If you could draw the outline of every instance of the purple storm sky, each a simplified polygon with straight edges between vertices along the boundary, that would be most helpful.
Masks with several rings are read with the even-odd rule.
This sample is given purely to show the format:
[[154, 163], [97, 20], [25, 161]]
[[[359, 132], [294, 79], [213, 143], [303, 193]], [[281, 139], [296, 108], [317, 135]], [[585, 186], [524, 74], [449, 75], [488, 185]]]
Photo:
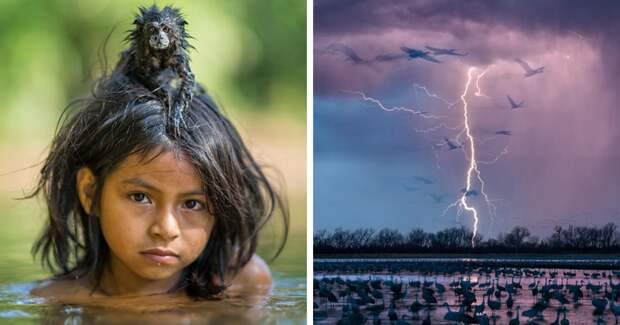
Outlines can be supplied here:
[[[445, 208], [463, 193], [469, 152], [448, 149], [444, 137], [456, 143], [459, 130], [440, 128], [424, 133], [415, 130], [432, 128], [443, 123], [453, 127], [463, 122], [463, 105], [459, 98], [463, 92], [469, 67], [476, 67], [478, 72], [488, 69], [478, 85], [485, 96], [475, 96], [475, 84], [467, 95], [472, 133], [476, 139], [478, 161], [494, 160], [505, 148], [506, 152], [494, 164], [479, 164], [487, 194], [497, 209], [494, 218], [480, 194], [467, 198], [480, 213], [480, 234], [489, 237], [518, 225], [526, 226], [537, 236], [547, 236], [556, 225], [601, 225], [607, 222], [620, 223], [620, 89], [620, 2], [549, 1], [337, 1], [314, 1], [314, 142], [314, 229], [381, 227], [399, 228], [404, 232], [417, 226], [431, 232], [461, 224], [471, 228], [472, 220], [467, 212], [458, 217], [454, 208], [444, 214]], [[455, 49], [466, 56], [433, 55], [441, 64], [422, 59], [374, 60], [379, 55], [402, 55], [401, 46], [424, 50], [426, 46]], [[388, 112], [348, 91], [360, 91], [383, 102], [386, 107], [405, 107], [443, 118], [436, 120], [400, 111]], [[544, 72], [525, 78], [524, 71], [514, 58], [522, 58], [534, 68], [544, 66]], [[441, 100], [427, 96], [416, 84], [456, 105], [449, 106]], [[524, 107], [512, 110], [506, 96], [525, 102]], [[511, 135], [495, 134], [506, 129]], [[465, 136], [459, 140], [468, 147]], [[441, 195], [437, 201], [430, 195]]]

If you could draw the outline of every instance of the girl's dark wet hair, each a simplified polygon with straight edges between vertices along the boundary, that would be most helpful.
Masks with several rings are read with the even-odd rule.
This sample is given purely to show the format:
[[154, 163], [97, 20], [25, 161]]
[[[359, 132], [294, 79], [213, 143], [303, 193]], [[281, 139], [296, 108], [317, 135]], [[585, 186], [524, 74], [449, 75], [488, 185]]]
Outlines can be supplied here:
[[92, 211], [97, 211], [106, 177], [129, 155], [138, 154], [144, 159], [166, 151], [171, 151], [191, 162], [201, 177], [210, 211], [215, 217], [215, 223], [206, 247], [198, 259], [184, 269], [181, 281], [175, 286], [174, 291], [185, 289], [188, 295], [197, 298], [215, 297], [225, 289], [225, 279], [231, 279], [249, 260], [256, 250], [258, 230], [279, 210], [284, 221], [284, 236], [276, 255], [280, 252], [286, 239], [288, 226], [288, 212], [282, 201], [249, 152], [235, 128], [206, 93], [195, 95], [190, 106], [183, 114], [184, 123], [177, 132], [170, 130], [165, 105], [150, 91], [139, 84], [131, 83], [123, 75], [113, 74], [101, 78], [89, 98], [76, 101], [65, 110], [35, 189], [27, 198], [33, 197], [42, 192], [47, 204], [49, 219], [44, 231], [33, 247], [33, 255], [40, 255], [42, 262], [59, 278], [77, 278], [90, 274], [94, 275], [98, 285], [106, 259], [110, 252], [101, 230], [98, 218], [85, 212], [78, 198], [76, 175], [81, 166], [90, 168], [97, 179]]

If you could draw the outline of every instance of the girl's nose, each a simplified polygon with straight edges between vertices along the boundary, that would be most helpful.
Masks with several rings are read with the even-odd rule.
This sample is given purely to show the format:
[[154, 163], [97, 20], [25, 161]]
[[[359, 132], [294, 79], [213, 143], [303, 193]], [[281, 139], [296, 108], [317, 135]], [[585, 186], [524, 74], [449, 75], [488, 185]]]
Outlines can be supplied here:
[[160, 238], [166, 241], [171, 241], [177, 238], [180, 234], [180, 230], [175, 211], [173, 207], [169, 208], [165, 207], [159, 210], [153, 223], [150, 228], [150, 234], [154, 237]]

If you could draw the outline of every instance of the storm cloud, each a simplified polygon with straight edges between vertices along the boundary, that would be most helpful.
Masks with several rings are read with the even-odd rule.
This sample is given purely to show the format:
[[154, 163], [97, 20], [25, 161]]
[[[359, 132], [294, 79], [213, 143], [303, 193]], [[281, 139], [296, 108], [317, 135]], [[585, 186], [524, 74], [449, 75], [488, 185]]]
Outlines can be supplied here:
[[[315, 156], [315, 229], [339, 227], [357, 228], [361, 219], [374, 227], [420, 227], [431, 230], [441, 229], [459, 222], [470, 226], [471, 222], [466, 214], [457, 219], [454, 210], [443, 215], [446, 204], [437, 204], [428, 195], [445, 193], [450, 200], [457, 198], [464, 185], [466, 154], [437, 147], [445, 137], [453, 139], [460, 132], [443, 128], [426, 134], [415, 130], [437, 126], [439, 121], [427, 120], [402, 112], [386, 112], [346, 91], [361, 91], [392, 106], [403, 106], [444, 116], [443, 122], [453, 126], [462, 122], [463, 107], [458, 97], [463, 93], [468, 69], [476, 66], [477, 73], [489, 69], [479, 83], [484, 96], [476, 97], [473, 89], [466, 97], [470, 106], [471, 126], [477, 140], [478, 160], [493, 160], [507, 147], [508, 152], [494, 164], [480, 166], [487, 192], [497, 207], [497, 215], [493, 219], [480, 198], [472, 199], [481, 214], [483, 235], [493, 235], [517, 225], [527, 225], [536, 235], [547, 235], [555, 225], [600, 224], [620, 220], [620, 153], [620, 126], [618, 80], [620, 73], [620, 43], [616, 34], [620, 29], [620, 2], [601, 1], [594, 4], [581, 1], [479, 1], [315, 1], [314, 16]], [[378, 56], [402, 54], [401, 46], [423, 49], [428, 46], [457, 49], [468, 54], [462, 57], [439, 56], [440, 64], [418, 59], [373, 60]], [[406, 189], [413, 174], [434, 179], [435, 183], [412, 192]], [[544, 73], [525, 78], [516, 58], [522, 58], [533, 67], [544, 66]], [[363, 60], [351, 60], [341, 51], [326, 51], [333, 43], [345, 46]], [[439, 100], [427, 96], [413, 85], [424, 85], [430, 92], [457, 104], [450, 107]], [[510, 111], [507, 95], [525, 102], [525, 108]], [[510, 130], [511, 136], [494, 135], [496, 130]]]

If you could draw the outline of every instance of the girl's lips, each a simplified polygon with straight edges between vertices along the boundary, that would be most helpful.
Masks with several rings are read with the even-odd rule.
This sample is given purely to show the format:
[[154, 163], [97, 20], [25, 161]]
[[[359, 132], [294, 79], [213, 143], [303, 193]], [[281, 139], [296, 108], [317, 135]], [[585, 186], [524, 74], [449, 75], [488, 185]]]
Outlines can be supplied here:
[[141, 254], [153, 261], [159, 264], [172, 264], [177, 262], [179, 257], [175, 252], [167, 249], [159, 248], [154, 248], [156, 249], [151, 249], [141, 252]]
[[176, 263], [178, 261], [178, 257], [173, 255], [160, 255], [149, 253], [144, 253], [140, 253], [154, 262], [160, 264], [167, 264], [167, 265]]

